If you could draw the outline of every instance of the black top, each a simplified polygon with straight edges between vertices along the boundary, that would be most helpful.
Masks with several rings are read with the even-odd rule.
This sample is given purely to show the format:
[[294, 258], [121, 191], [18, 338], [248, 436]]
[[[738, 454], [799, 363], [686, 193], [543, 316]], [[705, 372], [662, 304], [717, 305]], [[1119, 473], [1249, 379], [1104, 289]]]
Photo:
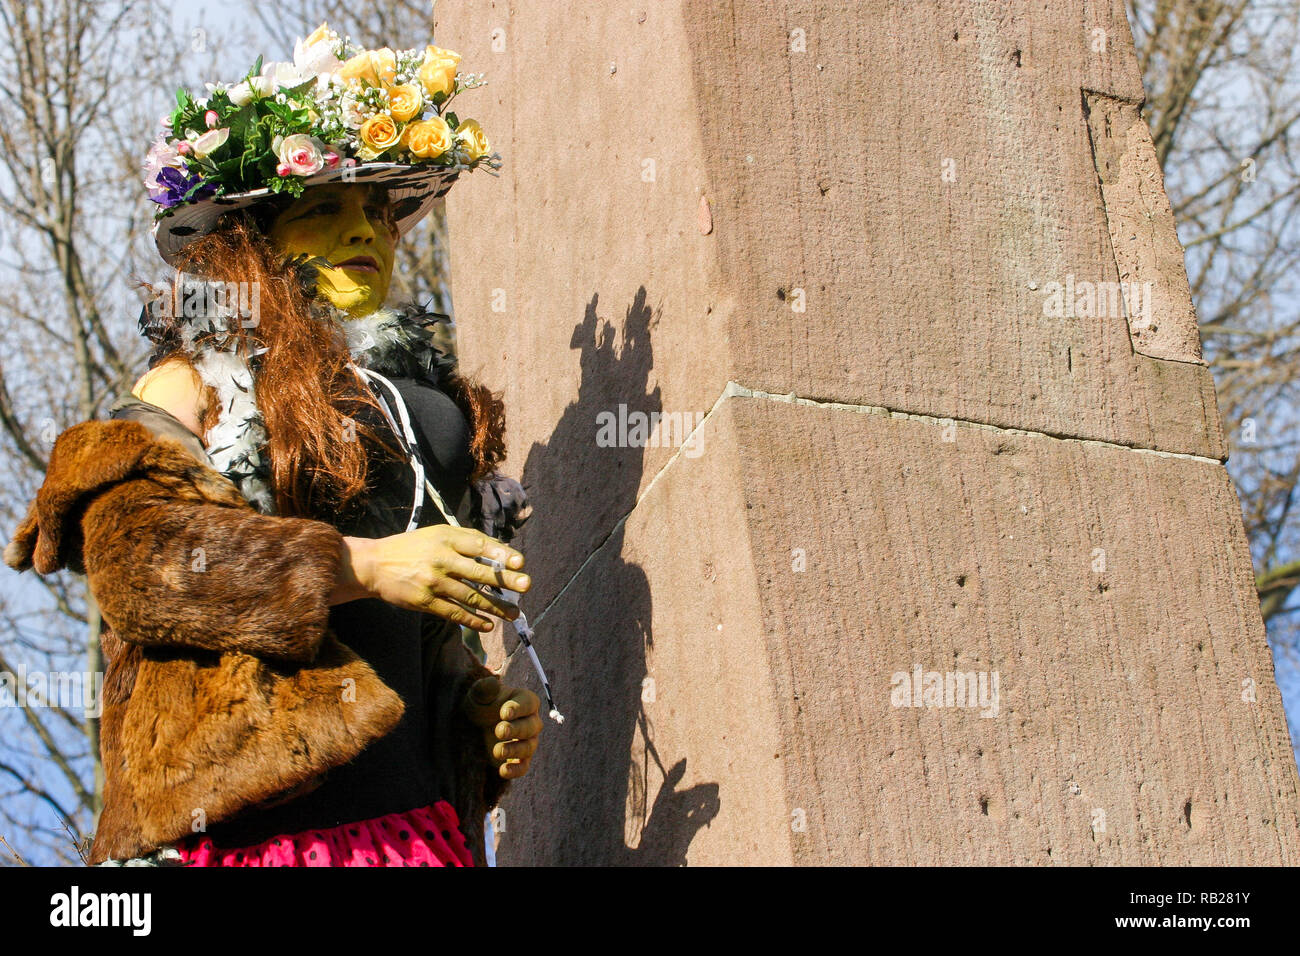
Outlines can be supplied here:
[[[460, 640], [460, 626], [430, 615], [398, 608], [379, 599], [363, 599], [331, 607], [328, 623], [340, 640], [372, 666], [381, 680], [401, 696], [406, 706], [402, 719], [390, 733], [370, 745], [351, 762], [329, 772], [318, 789], [279, 806], [250, 812], [210, 825], [206, 835], [219, 849], [249, 846], [279, 835], [324, 828], [418, 808], [453, 796], [444, 761], [431, 761], [433, 733], [429, 717], [436, 709], [425, 699], [423, 662], [428, 651], [422, 633], [432, 622], [441, 627], [435, 641]], [[453, 399], [424, 380], [389, 378], [405, 400], [426, 472], [459, 522], [465, 518], [471, 468], [468, 422]], [[377, 538], [406, 531], [413, 501], [414, 475], [409, 463], [394, 461], [368, 441], [371, 492], [363, 507], [344, 515], [315, 515], [349, 536]], [[381, 413], [365, 407], [353, 417], [393, 441], [391, 429]], [[426, 493], [419, 527], [446, 523]], [[113, 417], [135, 417], [128, 408], [114, 407]]]

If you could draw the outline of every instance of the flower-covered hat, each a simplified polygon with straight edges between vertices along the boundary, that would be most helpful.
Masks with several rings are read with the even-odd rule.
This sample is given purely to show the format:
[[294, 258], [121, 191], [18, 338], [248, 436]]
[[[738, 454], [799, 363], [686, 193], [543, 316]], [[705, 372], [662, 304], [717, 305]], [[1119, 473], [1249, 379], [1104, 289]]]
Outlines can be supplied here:
[[172, 265], [186, 243], [212, 230], [221, 214], [260, 203], [281, 192], [297, 198], [307, 187], [337, 181], [382, 184], [388, 188], [400, 233], [405, 234], [451, 187], [461, 171], [484, 167], [495, 176], [502, 163], [475, 119], [461, 119], [446, 107], [460, 91], [484, 85], [482, 74], [458, 74], [459, 54], [430, 45], [422, 50], [363, 49], [322, 23], [309, 37], [296, 41], [293, 61], [263, 65], [261, 57], [238, 84], [206, 84], [207, 95], [197, 100], [183, 87], [176, 92], [177, 108], [162, 120], [164, 131], [149, 149], [143, 165], [149, 198], [158, 205], [152, 230], [161, 256]]

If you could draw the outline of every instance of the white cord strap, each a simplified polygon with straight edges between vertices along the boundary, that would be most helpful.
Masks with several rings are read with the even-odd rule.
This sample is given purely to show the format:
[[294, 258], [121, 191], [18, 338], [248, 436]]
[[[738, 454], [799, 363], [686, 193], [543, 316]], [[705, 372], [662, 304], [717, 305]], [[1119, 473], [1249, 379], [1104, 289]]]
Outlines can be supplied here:
[[[426, 486], [433, 487], [426, 477], [422, 461], [417, 449], [416, 440], [405, 404], [397, 390], [388, 379], [376, 372], [354, 365], [358, 373], [368, 382], [377, 383], [389, 391], [394, 398], [400, 418], [400, 427], [382, 392], [377, 394], [381, 408], [393, 431], [404, 444], [409, 462], [415, 474], [415, 491], [411, 515], [406, 530], [411, 531], [418, 527]], [[436, 499], [439, 506], [446, 518], [446, 511], [440, 500]]]
[[[449, 525], [461, 526], [424, 470], [406, 406], [396, 387], [387, 378], [376, 372], [353, 365], [366, 381], [378, 383], [392, 395], [398, 414], [395, 418], [384, 395], [379, 392], [380, 405], [394, 433], [405, 442], [408, 457], [415, 473], [415, 496], [408, 531], [417, 528], [426, 491]], [[564, 723], [564, 718], [556, 706], [548, 679], [532, 642], [532, 630], [521, 608], [519, 614], [513, 623], [517, 634], [524, 646], [542, 684], [549, 709], [549, 716], [558, 723]], [[520, 594], [503, 586], [496, 589], [503, 598], [517, 606]], [[484, 558], [497, 572], [505, 569], [501, 562]]]

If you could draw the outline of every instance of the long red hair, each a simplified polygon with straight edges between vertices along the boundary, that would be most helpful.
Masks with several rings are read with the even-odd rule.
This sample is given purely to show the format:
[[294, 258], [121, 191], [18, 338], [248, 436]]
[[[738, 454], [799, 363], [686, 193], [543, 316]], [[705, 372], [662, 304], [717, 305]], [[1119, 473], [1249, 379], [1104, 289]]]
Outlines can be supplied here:
[[[362, 439], [369, 439], [395, 457], [400, 453], [391, 435], [377, 434], [357, 420], [360, 405], [368, 405], [380, 415], [377, 399], [347, 366], [351, 357], [341, 330], [316, 316], [308, 290], [295, 269], [286, 267], [284, 255], [274, 247], [254, 216], [238, 213], [226, 215], [216, 230], [189, 243], [179, 255], [177, 269], [214, 281], [258, 283], [258, 321], [247, 329], [237, 321], [229, 323], [245, 356], [264, 346], [254, 379], [257, 403], [266, 424], [272, 486], [277, 514], [318, 518], [345, 510], [368, 491], [368, 461]], [[499, 395], [454, 373], [441, 383], [468, 419], [471, 434], [472, 482], [487, 476], [504, 457], [504, 408]], [[221, 413], [214, 391], [206, 385], [207, 401], [201, 424], [206, 434]], [[179, 359], [191, 364], [185, 352], [172, 348], [152, 363]]]

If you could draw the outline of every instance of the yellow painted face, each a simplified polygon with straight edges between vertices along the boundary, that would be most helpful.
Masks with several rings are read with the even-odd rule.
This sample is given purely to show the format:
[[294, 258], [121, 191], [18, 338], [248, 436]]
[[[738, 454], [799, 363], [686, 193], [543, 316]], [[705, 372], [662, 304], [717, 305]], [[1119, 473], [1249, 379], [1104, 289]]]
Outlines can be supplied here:
[[336, 182], [309, 188], [274, 219], [268, 233], [274, 245], [284, 254], [304, 253], [325, 258], [334, 264], [334, 268], [320, 270], [317, 294], [355, 317], [368, 314], [383, 306], [390, 285], [398, 234], [391, 207], [384, 189], [364, 184]]

